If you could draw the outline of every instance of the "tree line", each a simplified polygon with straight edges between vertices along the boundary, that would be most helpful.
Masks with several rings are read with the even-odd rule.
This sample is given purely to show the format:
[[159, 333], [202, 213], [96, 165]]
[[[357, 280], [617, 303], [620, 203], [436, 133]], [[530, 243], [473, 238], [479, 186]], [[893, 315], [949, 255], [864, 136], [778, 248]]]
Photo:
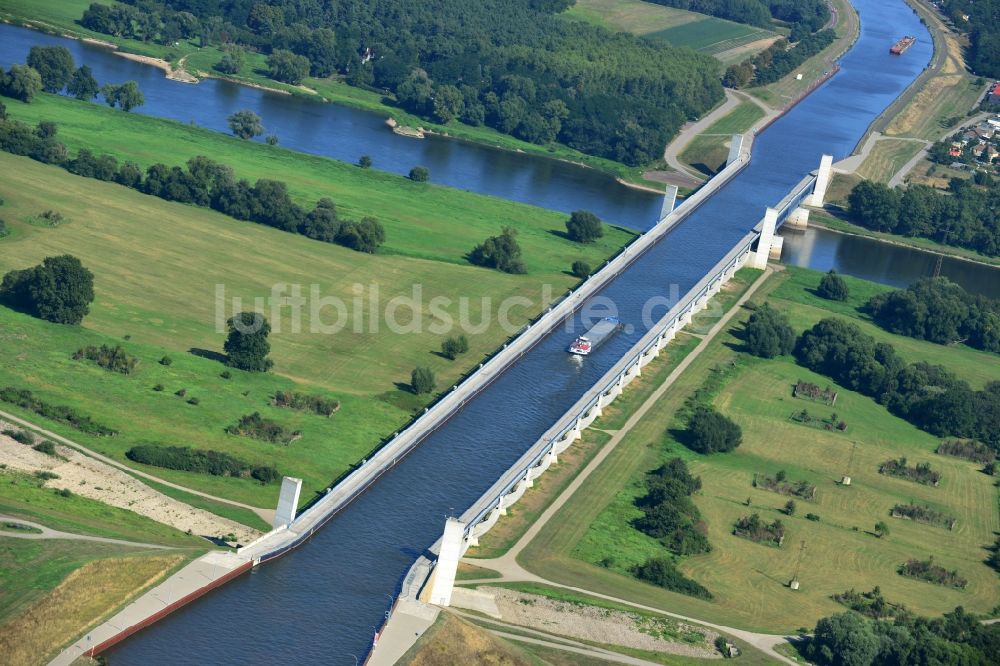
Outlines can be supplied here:
[[715, 60], [704, 54], [557, 16], [572, 0], [433, 0], [429, 2], [344, 0], [334, 3], [239, 0], [128, 0], [111, 6], [93, 3], [80, 19], [86, 28], [111, 35], [168, 44], [180, 38], [199, 38], [202, 45], [218, 45], [228, 50], [216, 68], [227, 73], [238, 73], [247, 50], [267, 54], [269, 76], [295, 85], [305, 76], [342, 75], [348, 84], [394, 94], [401, 108], [442, 124], [455, 120], [474, 126], [486, 125], [529, 142], [543, 144], [558, 141], [584, 152], [635, 165], [651, 162], [684, 122], [702, 114], [723, 98]]
[[831, 28], [814, 33], [801, 33], [797, 40], [780, 39], [763, 51], [753, 57], [728, 67], [723, 77], [723, 85], [733, 88], [740, 88], [766, 85], [777, 81], [790, 73], [808, 59], [832, 44], [837, 35]]
[[25, 64], [14, 64], [6, 74], [0, 68], [0, 94], [28, 103], [41, 91], [56, 94], [66, 90], [67, 94], [82, 100], [92, 100], [100, 93], [109, 107], [118, 107], [127, 112], [143, 104], [144, 98], [135, 81], [99, 86], [90, 67], [85, 65], [75, 69], [75, 63], [69, 50], [61, 46], [37, 46], [32, 46]]
[[770, 27], [774, 19], [811, 32], [818, 30], [830, 19], [829, 6], [822, 0], [650, 0], [654, 3], [710, 15], [736, 22], [762, 27]]
[[57, 129], [56, 123], [42, 122], [36, 127], [0, 115], [0, 149], [13, 154], [28, 156], [44, 163], [62, 166], [72, 173], [118, 184], [167, 200], [207, 207], [240, 220], [248, 220], [325, 242], [338, 244], [361, 252], [374, 253], [385, 240], [385, 229], [374, 217], [365, 217], [359, 221], [341, 219], [332, 200], [322, 197], [309, 212], [290, 199], [286, 182], [270, 179], [258, 179], [253, 185], [247, 179], [237, 179], [231, 167], [204, 156], [190, 158], [185, 168], [157, 163], [144, 170], [137, 164], [128, 160], [121, 164], [111, 155], [95, 155], [87, 149], [80, 149], [75, 157], [70, 158], [65, 146], [56, 139]]
[[[1000, 79], [1000, 0], [944, 0], [943, 9], [957, 27], [968, 31], [970, 43], [968, 50], [968, 63], [971, 69], [978, 74]], [[963, 17], [968, 16], [968, 21]]]
[[971, 249], [989, 256], [1000, 256], [1000, 217], [995, 212], [1000, 209], [1000, 188], [982, 189], [966, 179], [951, 179], [947, 194], [925, 185], [912, 185], [900, 191], [878, 182], [862, 181], [853, 188], [848, 198], [848, 212], [851, 219], [860, 225], [875, 231], [927, 238], [943, 244]]

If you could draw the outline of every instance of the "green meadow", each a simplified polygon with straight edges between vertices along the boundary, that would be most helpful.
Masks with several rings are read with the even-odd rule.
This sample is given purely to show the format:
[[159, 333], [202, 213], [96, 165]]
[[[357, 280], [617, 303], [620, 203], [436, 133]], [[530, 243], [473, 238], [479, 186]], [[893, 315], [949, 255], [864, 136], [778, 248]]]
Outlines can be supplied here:
[[[983, 562], [999, 524], [997, 487], [975, 464], [933, 453], [940, 440], [895, 417], [877, 403], [798, 366], [791, 357], [763, 361], [740, 353], [739, 324], [718, 337], [522, 553], [521, 564], [548, 579], [733, 626], [768, 632], [789, 632], [844, 609], [829, 598], [833, 593], [880, 586], [886, 598], [920, 613], [936, 615], [960, 605], [973, 612], [988, 613], [1000, 602], [997, 574]], [[704, 487], [694, 498], [706, 525], [713, 552], [680, 560], [680, 569], [713, 592], [713, 601], [703, 601], [646, 585], [626, 574], [630, 567], [665, 552], [661, 544], [632, 528], [631, 521], [641, 515], [633, 501], [644, 494], [643, 475], [674, 455], [683, 457]], [[803, 269], [789, 268], [773, 277], [755, 297], [785, 312], [798, 331], [831, 314], [851, 318], [879, 340], [892, 343], [906, 360], [942, 363], [977, 387], [1000, 376], [1000, 357], [962, 347], [945, 347], [888, 334], [863, 319], [855, 308], [884, 287], [849, 278], [851, 301], [833, 306], [811, 293], [821, 274]], [[675, 416], [686, 397], [708, 381], [713, 405], [743, 427], [743, 444], [732, 453], [707, 456], [692, 453], [678, 443], [669, 432], [683, 425]], [[929, 557], [970, 580], [964, 591], [901, 577], [895, 569], [908, 559]], [[768, 522], [780, 518], [788, 530], [782, 548], [767, 547], [732, 535], [733, 522], [754, 511]], [[753, 487], [754, 474], [774, 475], [783, 469], [791, 481], [805, 480], [817, 487], [814, 501], [796, 499], [797, 511], [790, 517], [779, 511], [790, 497]], [[927, 462], [944, 476], [938, 488], [878, 474], [879, 463], [905, 455], [910, 465]], [[888, 516], [893, 504], [911, 502], [926, 504], [958, 519], [953, 531]], [[834, 408], [793, 398], [791, 388], [800, 378], [839, 391]], [[820, 418], [834, 413], [848, 424], [846, 432], [818, 430], [792, 421], [790, 415], [803, 409]], [[888, 523], [890, 534], [879, 540], [873, 533], [876, 521]], [[794, 592], [786, 585], [796, 573], [802, 587]], [[851, 486], [839, 485], [844, 473], [853, 477]], [[820, 521], [806, 520], [806, 513], [818, 514]]]
[[[136, 443], [192, 446], [224, 451], [252, 462], [272, 462], [280, 472], [305, 479], [304, 502], [346, 473], [431, 399], [408, 392], [409, 370], [422, 364], [436, 371], [439, 391], [451, 387], [510, 336], [491, 316], [506, 297], [524, 299], [508, 313], [512, 327], [521, 326], [577, 281], [566, 270], [578, 257], [596, 266], [634, 236], [612, 228], [601, 242], [582, 247], [558, 235], [564, 215], [440, 187], [237, 140], [219, 134], [45, 96], [38, 105], [20, 105], [15, 114], [37, 113], [60, 121], [60, 138], [75, 147], [88, 145], [149, 164], [154, 159], [141, 134], [163, 149], [158, 158], [174, 164], [201, 153], [234, 165], [238, 174], [252, 178], [280, 174], [303, 203], [331, 195], [345, 215], [376, 214], [385, 223], [389, 240], [383, 253], [368, 255], [225, 216], [205, 209], [163, 201], [117, 185], [79, 177], [22, 157], [0, 154], [2, 208], [0, 213], [14, 233], [0, 242], [0, 273], [34, 264], [46, 256], [73, 253], [95, 274], [96, 299], [82, 328], [58, 326], [0, 308], [0, 338], [17, 352], [0, 360], [0, 383], [31, 389], [48, 402], [72, 406], [121, 432], [116, 438], [94, 438], [5, 404], [5, 408], [119, 460]], [[234, 310], [233, 296], [252, 309], [255, 297], [269, 298], [273, 284], [300, 284], [306, 298], [314, 284], [320, 297], [341, 299], [347, 309], [346, 319], [333, 307], [319, 312], [316, 322], [345, 325], [335, 335], [312, 329], [313, 314], [304, 307], [300, 330], [294, 330], [290, 307], [271, 317], [274, 372], [262, 375], [233, 371], [227, 380], [218, 356], [225, 338], [216, 325]], [[505, 223], [518, 228], [530, 274], [514, 276], [471, 266], [461, 256]], [[277, 484], [263, 487], [250, 480], [148, 468], [160, 477], [206, 492], [265, 507], [276, 501]], [[430, 299], [449, 299], [442, 312], [460, 323], [465, 299], [469, 324], [490, 323], [482, 332], [469, 335], [470, 351], [452, 362], [437, 354], [445, 336], [431, 331]], [[303, 435], [287, 447], [225, 434], [224, 428], [254, 410]], [[120, 345], [141, 359], [138, 370], [127, 377], [70, 357], [78, 348], [92, 344]], [[330, 418], [273, 407], [270, 400], [277, 390], [310, 392], [341, 400], [342, 408]], [[392, 298], [414, 298], [413, 285], [421, 286], [422, 304], [399, 307], [395, 320], [406, 328], [417, 310], [423, 324], [394, 334], [382, 317]], [[38, 226], [37, 214], [50, 209], [60, 211], [66, 218], [58, 227]], [[224, 285], [227, 308], [216, 311], [216, 285]], [[100, 125], [110, 145], [87, 142]], [[171, 365], [158, 363], [167, 354]]]

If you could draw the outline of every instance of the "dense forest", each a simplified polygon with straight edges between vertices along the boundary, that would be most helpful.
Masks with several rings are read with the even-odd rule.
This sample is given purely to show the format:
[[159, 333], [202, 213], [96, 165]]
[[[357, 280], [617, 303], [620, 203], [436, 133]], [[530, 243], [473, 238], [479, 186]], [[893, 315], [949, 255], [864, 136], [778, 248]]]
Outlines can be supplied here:
[[455, 119], [471, 125], [486, 125], [539, 145], [557, 140], [579, 150], [634, 165], [652, 162], [684, 121], [701, 115], [723, 98], [715, 59], [692, 51], [557, 17], [573, 0], [434, 0], [418, 3], [401, 0], [278, 0], [266, 3], [253, 0], [128, 0], [112, 7], [95, 3], [82, 15], [81, 23], [92, 30], [124, 37], [167, 44], [182, 38], [200, 38], [203, 44], [228, 45], [268, 54], [271, 76], [293, 81], [305, 71], [314, 76], [344, 75], [349, 84], [393, 93], [403, 109], [443, 123]]
[[854, 187], [848, 198], [850, 217], [859, 224], [875, 231], [928, 238], [941, 243], [971, 249], [989, 256], [1000, 256], [1000, 188], [985, 189], [968, 180], [952, 179], [947, 194], [927, 186], [913, 185], [901, 191], [876, 182], [863, 181]]
[[[968, 52], [968, 65], [975, 73], [1000, 79], [1000, 0], [944, 0], [942, 8], [960, 30], [968, 30], [970, 41]], [[964, 20], [963, 16], [968, 16], [968, 20]]]
[[679, 8], [710, 15], [737, 22], [763, 27], [771, 26], [772, 18], [794, 25], [799, 25], [808, 32], [816, 32], [831, 18], [829, 8], [825, 0], [650, 0], [656, 4]]

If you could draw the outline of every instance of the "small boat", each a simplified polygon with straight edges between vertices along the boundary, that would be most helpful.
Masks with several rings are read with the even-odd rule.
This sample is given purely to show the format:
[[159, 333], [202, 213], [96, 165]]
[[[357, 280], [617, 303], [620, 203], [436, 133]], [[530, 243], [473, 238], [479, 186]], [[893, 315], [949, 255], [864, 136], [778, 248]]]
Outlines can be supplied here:
[[566, 350], [570, 353], [582, 356], [588, 355], [598, 346], [618, 331], [621, 327], [621, 323], [619, 319], [615, 317], [605, 317], [598, 322], [583, 335], [575, 339]]
[[915, 43], [917, 37], [911, 36], [905, 36], [894, 44], [890, 49], [890, 53], [894, 55], [901, 55]]

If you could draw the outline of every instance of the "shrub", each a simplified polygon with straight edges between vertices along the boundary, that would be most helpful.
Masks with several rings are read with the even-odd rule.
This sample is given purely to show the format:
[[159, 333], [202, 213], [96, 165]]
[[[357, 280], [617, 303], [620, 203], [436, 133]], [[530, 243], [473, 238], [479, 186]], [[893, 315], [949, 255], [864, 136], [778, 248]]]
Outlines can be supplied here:
[[788, 500], [784, 506], [782, 510], [786, 515], [790, 516], [794, 515], [796, 509], [796, 505], [794, 500]]
[[116, 436], [117, 431], [94, 422], [89, 416], [85, 416], [66, 406], [53, 405], [36, 398], [30, 390], [8, 386], [0, 390], [0, 401], [14, 404], [56, 421], [68, 424], [82, 432], [99, 436]]
[[589, 277], [592, 271], [591, 267], [586, 261], [578, 260], [573, 262], [571, 269], [572, 274], [576, 277], [583, 279]]
[[773, 478], [765, 475], [755, 475], [753, 482], [753, 486], [763, 488], [784, 495], [789, 495], [810, 501], [815, 498], [816, 486], [803, 480], [797, 481], [789, 481], [786, 476], [784, 470], [780, 470]]
[[161, 392], [165, 389], [164, 385], [158, 383], [158, 384], [154, 385], [153, 390], [157, 392]]
[[749, 516], [742, 517], [735, 522], [733, 534], [760, 543], [781, 546], [786, 530], [780, 520], [776, 520], [769, 524], [766, 523], [755, 513]]
[[817, 288], [817, 294], [823, 298], [836, 301], [846, 301], [849, 297], [849, 289], [843, 278], [835, 272], [832, 268], [828, 273], [823, 276]]
[[409, 179], [415, 182], [426, 182], [429, 180], [430, 176], [429, 170], [425, 167], [421, 166], [415, 166], [410, 171], [408, 175]]
[[820, 521], [820, 516], [814, 513], [807, 513], [805, 516], [806, 519], [812, 521], [816, 522]]
[[984, 464], [988, 464], [994, 461], [996, 457], [996, 453], [985, 445], [979, 442], [967, 440], [949, 440], [941, 443], [936, 451], [938, 454], [961, 458], [973, 462]]
[[242, 416], [236, 424], [226, 427], [225, 431], [229, 434], [243, 436], [273, 443], [289, 444], [300, 436], [299, 431], [292, 431], [272, 420], [264, 418], [258, 411], [254, 413]]
[[231, 378], [232, 376], [231, 372], [227, 370], [226, 370], [221, 373], [220, 372], [220, 377], [227, 380]]
[[570, 218], [566, 222], [567, 235], [571, 240], [582, 243], [591, 243], [604, 235], [602, 220], [594, 214], [587, 211], [579, 210], [572, 213]]
[[277, 391], [272, 402], [275, 406], [301, 411], [310, 411], [316, 414], [329, 417], [339, 410], [340, 404], [338, 400], [295, 392]]
[[126, 453], [126, 457], [135, 462], [168, 469], [211, 474], [217, 476], [252, 477], [264, 483], [268, 483], [279, 477], [273, 466], [255, 466], [231, 455], [213, 450], [200, 450], [183, 447], [170, 447], [151, 444], [133, 446]]
[[688, 447], [697, 452], [704, 454], [731, 451], [740, 445], [742, 440], [742, 432], [740, 426], [725, 416], [708, 407], [702, 405], [695, 408], [687, 423], [686, 443]]
[[712, 595], [708, 590], [695, 581], [686, 577], [679, 571], [671, 560], [663, 557], [652, 557], [641, 565], [636, 566], [633, 570], [633, 574], [639, 579], [669, 590], [703, 599], [711, 599]]
[[930, 485], [937, 486], [941, 479], [941, 474], [931, 469], [929, 463], [920, 463], [913, 467], [907, 466], [907, 460], [904, 456], [900, 458], [887, 461], [883, 463], [879, 466], [879, 473], [886, 475], [902, 478], [926, 485]]
[[35, 442], [34, 436], [27, 431], [9, 428], [11, 429], [4, 429], [3, 434], [20, 443], [26, 445], [33, 445]]
[[55, 490], [55, 494], [61, 497], [68, 498], [72, 497], [73, 493], [68, 488], [59, 489]]
[[362, 155], [359, 159], [358, 166], [363, 169], [367, 169], [371, 167], [373, 163], [372, 158], [368, 155]]
[[931, 557], [927, 560], [922, 561], [914, 559], [910, 559], [899, 567], [898, 574], [944, 586], [964, 589], [968, 583], [967, 579], [959, 575], [957, 570], [948, 571], [943, 567], [934, 563], [934, 559]]
[[187, 392], [186, 388], [178, 389], [175, 393], [176, 396], [181, 397], [185, 397]]
[[501, 235], [488, 238], [481, 244], [475, 247], [468, 256], [468, 260], [475, 265], [494, 268], [503, 272], [514, 274], [521, 274], [526, 273], [526, 268], [521, 255], [521, 249], [516, 240], [517, 231], [512, 228], [504, 226]]
[[139, 363], [139, 359], [135, 356], [127, 353], [119, 344], [113, 348], [103, 344], [99, 347], [93, 346], [84, 347], [75, 352], [72, 358], [76, 360], [86, 359], [109, 371], [128, 375], [132, 373]]
[[43, 470], [39, 470], [34, 472], [34, 476], [39, 479], [43, 481], [57, 479], [61, 478], [58, 474], [48, 471]]
[[691, 476], [684, 461], [679, 458], [674, 458], [646, 476], [646, 495], [636, 500], [636, 505], [644, 511], [644, 516], [634, 521], [633, 525], [640, 531], [658, 540], [673, 553], [680, 555], [705, 553], [711, 550], [699, 510], [689, 496], [701, 488], [701, 478]]
[[191, 405], [196, 406], [200, 404], [200, 399], [196, 397], [190, 397], [186, 402]]
[[416, 394], [424, 394], [432, 392], [436, 386], [436, 378], [434, 372], [430, 368], [424, 367], [416, 367], [411, 373], [411, 389]]
[[861, 614], [874, 619], [879, 619], [895, 617], [906, 610], [902, 604], [892, 603], [885, 599], [881, 592], [880, 587], [876, 586], [869, 592], [857, 592], [853, 589], [846, 592], [832, 595], [833, 600]]
[[57, 452], [54, 443], [48, 440], [43, 440], [45, 441], [40, 442], [33, 447], [36, 451], [52, 456], [56, 456]]
[[897, 504], [890, 510], [890, 515], [895, 518], [907, 519], [949, 529], [953, 529], [957, 519], [926, 506], [912, 504]]
[[168, 356], [163, 356], [159, 361], [160, 364], [164, 366], [170, 366], [172, 363], [172, 359]]
[[455, 337], [450, 337], [442, 343], [442, 354], [449, 359], [454, 361], [458, 356], [467, 352], [469, 348], [468, 340], [463, 334]]
[[10, 234], [10, 230], [7, 224], [4, 220], [0, 219], [0, 238], [6, 237]]

